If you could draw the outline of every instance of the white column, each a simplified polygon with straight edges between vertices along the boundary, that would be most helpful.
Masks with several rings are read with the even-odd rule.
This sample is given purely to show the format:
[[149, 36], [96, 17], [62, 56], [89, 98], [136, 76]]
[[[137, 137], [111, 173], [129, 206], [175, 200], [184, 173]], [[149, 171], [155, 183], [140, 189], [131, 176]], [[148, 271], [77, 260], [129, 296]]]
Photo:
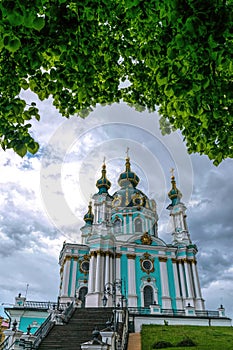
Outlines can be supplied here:
[[129, 219], [129, 234], [132, 234], [133, 232], [133, 219], [132, 214], [130, 214], [128, 215]]
[[137, 305], [136, 283], [135, 276], [135, 261], [136, 255], [134, 254], [127, 254], [128, 262], [128, 305], [131, 307], [136, 307]]
[[188, 293], [188, 298], [193, 298], [192, 287], [190, 277], [190, 275], [188, 261], [185, 259], [184, 265], [185, 271], [186, 280]]
[[126, 216], [127, 215], [123, 214], [123, 233], [126, 234], [127, 234], [127, 227]]
[[94, 290], [94, 262], [95, 256], [94, 258], [94, 254], [92, 251], [91, 256], [89, 270], [88, 288], [88, 293], [92, 293]]
[[188, 297], [186, 295], [186, 291], [184, 278], [184, 274], [183, 270], [182, 261], [180, 260], [178, 260], [179, 273], [180, 277], [181, 287], [182, 297], [184, 298]]
[[113, 264], [114, 262], [113, 255], [110, 255], [109, 261], [110, 263], [110, 275], [109, 280], [112, 284], [113, 281], [113, 277], [114, 279], [113, 274]]
[[63, 291], [62, 296], [68, 296], [68, 289], [70, 273], [70, 259], [72, 258], [67, 256], [65, 259], [65, 264], [63, 278], [63, 289], [62, 287]]
[[162, 292], [162, 299], [163, 305], [161, 306], [165, 309], [170, 309], [171, 307], [171, 301], [169, 293], [168, 277], [167, 270], [167, 258], [165, 257], [159, 257], [160, 265], [161, 278]]
[[121, 263], [120, 265], [121, 261], [121, 253], [115, 253], [115, 260], [116, 258], [115, 264], [116, 272], [115, 270], [116, 275], [116, 279], [121, 279]]
[[198, 274], [196, 262], [195, 260], [192, 264], [193, 273], [195, 286], [196, 290], [196, 298], [200, 300], [198, 301], [196, 301], [196, 308], [200, 310], [204, 310], [205, 308], [204, 304], [204, 300], [202, 299], [202, 295], [200, 285]]
[[106, 251], [105, 262], [105, 275], [104, 284], [105, 284], [109, 283], [110, 271], [110, 258], [109, 254], [111, 253], [107, 252]]
[[97, 251], [97, 256], [96, 271], [95, 270], [96, 274], [95, 287], [95, 292], [100, 292], [101, 278], [100, 273], [101, 275], [101, 258], [100, 251]]
[[79, 258], [75, 257], [73, 259], [73, 265], [72, 278], [71, 293], [71, 297], [75, 297], [76, 282], [77, 268], [77, 263], [78, 259]]
[[180, 290], [180, 286], [178, 277], [178, 273], [177, 268], [178, 268], [177, 264], [177, 260], [176, 259], [172, 259], [173, 271], [175, 287], [176, 295], [176, 299], [177, 309], [182, 309], [183, 307], [183, 305]]

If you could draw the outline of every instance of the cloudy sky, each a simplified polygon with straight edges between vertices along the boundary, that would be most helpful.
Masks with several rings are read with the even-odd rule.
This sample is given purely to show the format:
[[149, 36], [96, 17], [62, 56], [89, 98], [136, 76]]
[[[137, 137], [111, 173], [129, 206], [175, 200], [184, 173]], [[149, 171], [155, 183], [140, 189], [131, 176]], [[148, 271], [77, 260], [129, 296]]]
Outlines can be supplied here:
[[[170, 203], [167, 196], [170, 186], [170, 169], [174, 168], [178, 187], [183, 194], [183, 202], [187, 205], [188, 224], [192, 241], [199, 247], [198, 265], [203, 295], [207, 309], [214, 310], [221, 304], [225, 305], [227, 315], [233, 318], [233, 207], [232, 203], [233, 189], [232, 173], [233, 160], [227, 159], [217, 168], [204, 156], [188, 155], [179, 132], [163, 137], [159, 131], [157, 114], [139, 113], [124, 104], [116, 104], [109, 106], [96, 108], [87, 119], [73, 118], [66, 120], [59, 115], [49, 100], [39, 104], [42, 121], [33, 123], [33, 134], [42, 147], [36, 156], [29, 155], [22, 159], [10, 151], [1, 151], [0, 194], [0, 303], [14, 303], [14, 298], [20, 291], [24, 296], [28, 285], [27, 300], [55, 301], [58, 295], [59, 277], [58, 255], [64, 240], [68, 242], [80, 242], [80, 228], [83, 224], [82, 218], [86, 212], [89, 199], [96, 192], [95, 183], [99, 177], [103, 160], [106, 156], [107, 176], [112, 183], [111, 194], [117, 189], [117, 177], [124, 168], [126, 152], [128, 146], [132, 167], [141, 179], [138, 187], [157, 202], [159, 217], [159, 236], [167, 242], [171, 244], [171, 237], [168, 212], [165, 207]], [[27, 100], [36, 100], [32, 94], [25, 93]]]

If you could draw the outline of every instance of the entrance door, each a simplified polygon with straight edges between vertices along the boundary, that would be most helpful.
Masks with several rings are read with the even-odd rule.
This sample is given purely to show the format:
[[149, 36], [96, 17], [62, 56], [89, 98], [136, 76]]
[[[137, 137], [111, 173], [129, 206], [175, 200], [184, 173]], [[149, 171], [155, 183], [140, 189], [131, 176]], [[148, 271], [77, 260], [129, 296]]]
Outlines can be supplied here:
[[144, 299], [144, 307], [148, 307], [154, 303], [153, 290], [154, 289], [150, 286], [145, 286], [144, 291], [143, 289]]
[[81, 307], [85, 307], [85, 301], [86, 295], [88, 291], [88, 288], [86, 287], [81, 287], [79, 291], [79, 295], [78, 297], [81, 302], [82, 302]]

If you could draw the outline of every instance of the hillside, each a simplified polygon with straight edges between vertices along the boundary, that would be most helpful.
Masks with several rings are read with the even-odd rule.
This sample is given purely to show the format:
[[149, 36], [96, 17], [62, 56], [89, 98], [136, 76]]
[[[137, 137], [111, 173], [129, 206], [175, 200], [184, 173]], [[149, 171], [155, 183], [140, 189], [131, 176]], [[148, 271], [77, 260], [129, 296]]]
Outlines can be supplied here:
[[[210, 326], [212, 327], [196, 326], [171, 326], [147, 325], [143, 325], [141, 333], [142, 346], [142, 350], [162, 349], [171, 350], [189, 350], [193, 349], [198, 350], [233, 350], [233, 327], [218, 327]], [[173, 346], [169, 346], [166, 342], [171, 344]]]

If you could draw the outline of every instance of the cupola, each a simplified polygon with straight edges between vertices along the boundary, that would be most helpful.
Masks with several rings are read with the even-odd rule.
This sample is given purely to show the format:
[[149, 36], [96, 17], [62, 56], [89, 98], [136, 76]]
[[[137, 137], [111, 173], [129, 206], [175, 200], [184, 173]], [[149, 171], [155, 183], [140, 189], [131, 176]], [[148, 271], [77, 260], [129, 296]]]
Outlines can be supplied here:
[[92, 225], [94, 219], [94, 215], [92, 211], [92, 204], [90, 200], [88, 208], [88, 212], [84, 215], [84, 221], [85, 221], [87, 225]]
[[172, 168], [172, 172], [171, 181], [172, 187], [170, 191], [168, 193], [168, 197], [171, 199], [172, 203], [171, 205], [173, 206], [180, 203], [180, 199], [182, 198], [182, 194], [178, 188], [177, 189], [176, 184], [175, 177], [173, 173], [174, 170]]
[[98, 194], [99, 193], [100, 194], [104, 193], [108, 193], [108, 189], [109, 190], [111, 186], [111, 182], [106, 178], [106, 169], [105, 160], [102, 167], [102, 175], [100, 179], [96, 181], [96, 186], [99, 190]]

